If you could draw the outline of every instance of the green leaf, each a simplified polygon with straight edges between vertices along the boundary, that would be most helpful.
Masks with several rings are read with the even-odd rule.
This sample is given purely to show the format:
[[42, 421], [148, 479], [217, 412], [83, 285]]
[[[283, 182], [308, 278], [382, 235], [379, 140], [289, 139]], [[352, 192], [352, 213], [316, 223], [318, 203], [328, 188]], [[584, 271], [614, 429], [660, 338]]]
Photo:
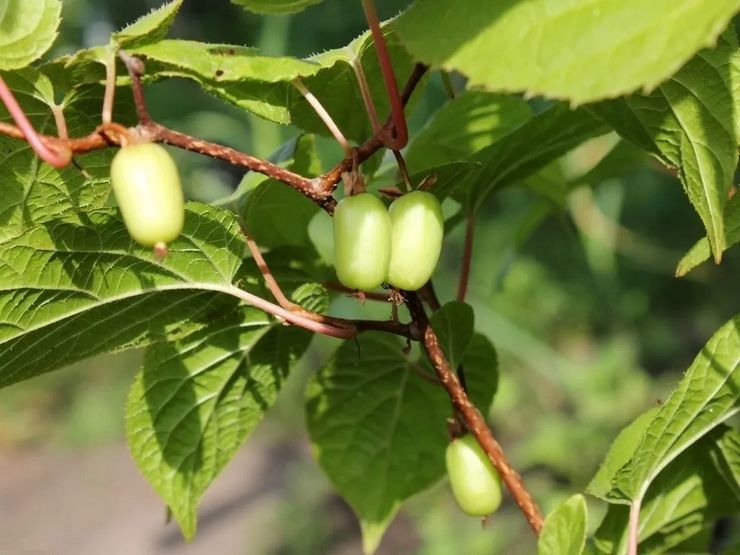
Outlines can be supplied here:
[[[372, 40], [368, 31], [343, 48], [328, 51], [306, 59], [261, 56], [252, 49], [232, 45], [212, 44], [181, 40], [165, 40], [129, 50], [147, 59], [148, 75], [155, 79], [166, 77], [184, 77], [196, 81], [206, 91], [226, 101], [271, 121], [284, 124], [292, 123], [309, 132], [328, 134], [326, 126], [291, 82], [300, 77], [304, 84], [324, 106], [329, 107], [334, 121], [349, 139], [362, 141], [372, 135], [371, 125], [364, 109], [357, 109], [363, 105], [352, 64], [362, 64], [374, 102], [381, 118], [389, 112], [389, 105]], [[384, 32], [392, 62], [399, 82], [403, 82], [411, 72], [412, 60], [390, 28], [386, 25]]]
[[[651, 486], [641, 505], [639, 525], [639, 554], [662, 554], [711, 526], [718, 517], [735, 514], [740, 508], [740, 503], [736, 497], [727, 495], [727, 486], [718, 473], [711, 460], [711, 455], [717, 448], [717, 442], [725, 435], [733, 432], [726, 426], [719, 427], [686, 450], [663, 470]], [[595, 536], [596, 547], [603, 553], [623, 553], [626, 545], [629, 514], [629, 507], [622, 505], [611, 505]]]
[[[130, 51], [151, 61], [150, 70], [163, 71], [172, 74], [180, 74], [206, 81], [214, 81], [213, 87], [218, 83], [230, 83], [248, 80], [270, 84], [290, 82], [294, 79], [314, 74], [322, 67], [318, 64], [291, 57], [272, 57], [259, 55], [255, 49], [236, 45], [208, 43], [176, 39], [168, 39], [143, 45]], [[269, 89], [262, 89], [268, 94]]]
[[185, 226], [182, 236], [172, 243], [166, 259], [157, 259], [150, 250], [134, 245], [116, 210], [100, 210], [53, 220], [37, 226], [0, 246], [0, 388], [100, 353], [144, 344], [191, 332], [236, 304], [237, 291], [232, 284], [242, 260], [245, 247], [239, 227], [229, 212], [191, 203], [187, 210]]
[[520, 98], [481, 91], [468, 91], [447, 103], [429, 120], [424, 128], [415, 137], [406, 154], [406, 159], [409, 169], [415, 172], [445, 163], [466, 160], [473, 154], [495, 142], [530, 119], [531, 110], [527, 103]]
[[169, 30], [182, 4], [182, 0], [172, 0], [138, 19], [133, 23], [125, 27], [112, 35], [112, 41], [118, 45], [125, 48], [135, 47], [140, 45], [158, 41], [164, 38]]
[[196, 511], [200, 498], [273, 404], [292, 367], [308, 345], [312, 335], [298, 328], [286, 328], [260, 311], [249, 307], [243, 307], [178, 341], [155, 344], [147, 350], [143, 366], [130, 391], [126, 408], [126, 435], [132, 455], [139, 469], [170, 508], [186, 539], [192, 539], [196, 529]]
[[463, 357], [474, 335], [474, 311], [466, 302], [452, 301], [447, 303], [431, 317], [430, 321], [439, 341], [440, 346], [445, 354], [452, 368], [457, 368], [463, 361]]
[[561, 504], [551, 513], [547, 517], [538, 540], [538, 555], [580, 555], [585, 547], [587, 515], [586, 501], [582, 495], [578, 494], [573, 496]]
[[[697, 266], [711, 258], [711, 248], [708, 238], [704, 237], [697, 242], [686, 254], [679, 263], [676, 270], [676, 277], [683, 277], [689, 272]], [[740, 242], [740, 195], [736, 193], [726, 206], [724, 216], [724, 224], [726, 236], [726, 246], [728, 248]]]
[[737, 108], [740, 104], [740, 52], [733, 28], [720, 37], [716, 48], [702, 50], [677, 73], [661, 85], [650, 96], [636, 95], [595, 104], [591, 109], [626, 139], [653, 154], [665, 164], [678, 169], [679, 176], [690, 201], [698, 213], [706, 229], [715, 259], [719, 261], [727, 243], [723, 214], [737, 164], [740, 119]]
[[[111, 149], [97, 150], [75, 157], [79, 167], [71, 164], [63, 169], [54, 168], [40, 161], [27, 142], [0, 135], [0, 195], [4, 199], [0, 212], [0, 243], [17, 237], [33, 226], [64, 216], [103, 207], [110, 193], [109, 176], [110, 162], [115, 151]], [[58, 90], [47, 77], [34, 68], [25, 69], [3, 74], [6, 83], [15, 94], [21, 106], [37, 130], [42, 133], [57, 134], [52, 108], [56, 96], [64, 96], [65, 89]], [[70, 136], [83, 136], [92, 131], [99, 122], [93, 115], [99, 113], [102, 96], [102, 88], [86, 86], [64, 100], [61, 106]], [[128, 121], [129, 107], [125, 103], [126, 95], [121, 95], [115, 107], [122, 123]], [[11, 117], [0, 105], [0, 120], [8, 121]]]
[[677, 387], [663, 405], [645, 430], [642, 440], [633, 457], [617, 472], [612, 481], [612, 490], [607, 493], [607, 498], [619, 501], [629, 501], [642, 499], [651, 483], [665, 467], [685, 450], [715, 427], [730, 418], [740, 410], [740, 360], [740, 314], [717, 331], [696, 358]]
[[658, 407], [653, 407], [642, 414], [622, 430], [612, 444], [603, 462], [586, 489], [587, 493], [608, 501], [607, 495], [611, 489], [614, 476], [635, 454], [636, 450], [643, 438], [647, 427], [658, 412]]
[[607, 129], [605, 125], [583, 110], [572, 110], [563, 104], [559, 104], [533, 117], [529, 121], [473, 156], [472, 160], [481, 164], [481, 169], [465, 184], [470, 191], [471, 202], [474, 208], [480, 206], [488, 195], [494, 190], [522, 179], [534, 173], [551, 161], [559, 157], [588, 139], [605, 133]]
[[[417, 0], [398, 20], [397, 28], [405, 44], [417, 59], [437, 67], [461, 72], [469, 78], [469, 84], [499, 91], [523, 91], [529, 94], [567, 99], [576, 104], [622, 95], [640, 89], [651, 90], [679, 69], [698, 50], [713, 43], [740, 7], [738, 0], [654, 0], [648, 3], [641, 0], [575, 0], [554, 5], [548, 0], [532, 0], [525, 2], [514, 0], [470, 0], [453, 8], [447, 0]], [[444, 40], [440, 38], [439, 27], [430, 22], [444, 22]]]
[[7, 70], [23, 68], [43, 55], [56, 39], [62, 5], [60, 0], [5, 0], [0, 8], [0, 70]]
[[232, 3], [239, 5], [253, 12], [263, 14], [283, 14], [301, 11], [310, 6], [320, 2], [323, 0], [232, 0]]

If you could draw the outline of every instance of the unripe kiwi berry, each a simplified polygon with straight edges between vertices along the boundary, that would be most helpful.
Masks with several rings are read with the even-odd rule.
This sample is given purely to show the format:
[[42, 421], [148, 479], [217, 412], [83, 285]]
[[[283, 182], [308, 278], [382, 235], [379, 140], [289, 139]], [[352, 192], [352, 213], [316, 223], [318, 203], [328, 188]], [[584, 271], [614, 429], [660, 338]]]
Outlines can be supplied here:
[[339, 201], [334, 212], [333, 225], [335, 264], [338, 279], [345, 286], [352, 289], [367, 290], [376, 288], [386, 279], [390, 255], [391, 221], [385, 205], [375, 196], [369, 193], [362, 193], [357, 195], [347, 197]]
[[162, 252], [163, 246], [177, 238], [182, 230], [184, 222], [184, 199], [178, 169], [170, 154], [161, 145], [154, 143], [142, 143], [122, 147], [114, 156], [111, 166], [111, 185], [125, 224], [132, 238], [142, 245], [155, 247]]
[[388, 283], [397, 288], [411, 291], [419, 289], [428, 281], [435, 269], [440, 256], [444, 231], [444, 222], [440, 203], [432, 193], [417, 190], [402, 196], [393, 202], [389, 210], [392, 225], [391, 244], [391, 254], [387, 279]]
[[500, 478], [496, 470], [476, 440], [472, 435], [468, 434], [453, 440], [448, 446], [446, 452], [446, 465], [452, 492], [460, 508], [467, 514], [471, 516], [486, 516], [497, 510], [500, 505], [502, 497]]

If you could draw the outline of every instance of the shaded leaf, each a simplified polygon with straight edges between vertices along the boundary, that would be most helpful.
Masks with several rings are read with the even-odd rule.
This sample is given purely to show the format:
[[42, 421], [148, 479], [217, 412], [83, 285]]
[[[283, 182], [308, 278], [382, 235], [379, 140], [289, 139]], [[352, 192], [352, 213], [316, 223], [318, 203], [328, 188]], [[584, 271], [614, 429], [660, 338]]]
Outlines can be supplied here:
[[[320, 208], [303, 194], [281, 182], [271, 179], [267, 179], [258, 184], [247, 196], [243, 208], [239, 209], [243, 215], [246, 229], [250, 236], [261, 245], [270, 248], [286, 245], [303, 246], [312, 246], [308, 233], [308, 224]], [[313, 136], [304, 135], [295, 142], [295, 149], [286, 161], [285, 165], [295, 172], [307, 176], [320, 173]]]
[[452, 301], [447, 303], [431, 317], [430, 322], [436, 333], [440, 346], [445, 354], [452, 368], [456, 368], [461, 363], [474, 334], [474, 313], [472, 307], [464, 302]]
[[529, 121], [482, 150], [473, 156], [471, 160], [481, 164], [481, 169], [464, 185], [470, 192], [470, 203], [475, 207], [480, 206], [488, 195], [494, 190], [527, 177], [588, 139], [605, 133], [608, 127], [583, 110], [572, 110], [565, 105], [559, 104], [533, 117]]
[[481, 91], [468, 91], [447, 103], [433, 115], [426, 125], [414, 138], [405, 156], [408, 167], [413, 172], [450, 162], [466, 161], [473, 154], [495, 142], [527, 121], [531, 116], [531, 110], [527, 103], [520, 98]]

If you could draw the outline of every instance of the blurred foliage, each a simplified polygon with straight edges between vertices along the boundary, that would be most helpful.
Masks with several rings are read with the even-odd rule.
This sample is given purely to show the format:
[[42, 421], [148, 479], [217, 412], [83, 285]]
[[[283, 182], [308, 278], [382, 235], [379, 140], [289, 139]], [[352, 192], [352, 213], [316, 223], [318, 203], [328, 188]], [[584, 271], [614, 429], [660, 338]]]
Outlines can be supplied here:
[[[588, 482], [617, 432], [635, 415], [662, 399], [710, 335], [740, 307], [740, 248], [728, 250], [721, 266], [706, 265], [682, 280], [674, 277], [675, 264], [704, 232], [677, 180], [645, 160], [618, 175], [591, 181], [575, 188], [562, 207], [546, 203], [542, 219], [543, 198], [524, 188], [510, 188], [487, 201], [477, 222], [469, 301], [476, 309], [476, 328], [491, 338], [499, 350], [501, 382], [491, 418], [495, 430], [547, 512]], [[123, 399], [140, 359], [138, 353], [98, 358], [0, 391], [0, 448], [5, 451], [46, 443], [67, 447], [91, 446], [123, 437]], [[269, 54], [305, 55], [344, 45], [365, 29], [359, 2], [331, 0], [296, 16], [257, 17], [226, 1], [186, 0], [173, 30], [172, 37], [258, 46]], [[414, 499], [406, 511], [414, 525], [393, 524], [387, 542], [400, 532], [410, 537], [419, 555], [533, 553], [534, 546], [526, 525], [510, 500], [485, 527], [457, 511], [446, 488], [441, 486]], [[163, 122], [179, 130], [265, 156], [296, 132], [244, 114], [205, 95], [192, 83], [172, 79], [146, 89], [151, 112]], [[359, 546], [359, 529], [305, 452], [291, 467], [287, 487], [291, 497], [282, 501], [275, 525], [282, 529], [282, 542], [274, 548], [276, 554], [328, 553], [350, 535]], [[106, 42], [110, 32], [159, 4], [159, 0], [64, 0], [62, 34], [55, 47], [58, 54]], [[325, 338], [315, 341], [266, 424], [276, 442], [302, 442], [303, 383], [338, 343]], [[189, 153], [175, 152], [191, 197], [206, 200], [222, 197], [234, 190], [244, 175], [233, 167]], [[454, 296], [464, 231], [460, 225], [448, 236], [436, 283], [443, 302]], [[433, 75], [409, 122], [413, 133], [446, 98], [439, 76]], [[588, 143], [562, 161], [564, 173], [579, 165], [587, 170], [599, 160]], [[325, 167], [342, 155], [332, 142], [317, 139]], [[408, 4], [406, 0], [377, 1], [380, 16], [390, 17]], [[351, 315], [357, 301], [339, 298], [331, 311]], [[383, 316], [388, 309], [380, 304], [370, 308]]]

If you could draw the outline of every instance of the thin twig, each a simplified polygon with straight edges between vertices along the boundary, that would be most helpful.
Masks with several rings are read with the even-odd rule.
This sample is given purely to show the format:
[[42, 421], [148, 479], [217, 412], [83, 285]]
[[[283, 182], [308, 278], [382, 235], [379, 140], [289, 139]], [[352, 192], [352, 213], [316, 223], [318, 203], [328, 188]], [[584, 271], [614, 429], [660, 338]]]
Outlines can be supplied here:
[[415, 293], [407, 293], [407, 303], [413, 319], [421, 327], [423, 346], [453, 405], [469, 432], [473, 435], [496, 468], [504, 483], [535, 533], [539, 534], [543, 524], [543, 517], [537, 505], [506, 457], [500, 445], [496, 440], [480, 412], [471, 402], [445, 357], [439, 344], [437, 337], [428, 320], [418, 297]]
[[298, 306], [287, 298], [280, 287], [269, 268], [257, 244], [244, 232], [244, 237], [248, 247], [269, 289], [280, 306], [289, 310], [294, 311]]
[[362, 299], [383, 302], [390, 302], [390, 296], [387, 294], [363, 291], [358, 291], [347, 287], [337, 282], [329, 281], [322, 284], [329, 290], [347, 294], [354, 297], [361, 297]]
[[461, 302], [465, 301], [468, 288], [472, 258], [472, 253], [475, 225], [475, 219], [473, 215], [469, 215], [467, 220], [466, 231], [463, 251], [457, 296], [457, 300]]
[[300, 92], [322, 121], [335, 139], [343, 149], [346, 157], [351, 155], [353, 149], [331, 116], [318, 99], [308, 90], [300, 79], [296, 78], [292, 83], [295, 88]]
[[[68, 165], [71, 161], [72, 153], [67, 149], [62, 141], [55, 142], [53, 146], [49, 144], [51, 141], [44, 141], [36, 131], [4, 80], [0, 76], [0, 99], [5, 105], [9, 113], [16, 123], [22, 136], [42, 160], [57, 168], [62, 168]], [[7, 123], [2, 128], [6, 128]]]
[[55, 122], [57, 133], [60, 139], [64, 140], [68, 139], [68, 129], [64, 112], [64, 107], [61, 105], [55, 104], [50, 106]]
[[392, 64], [383, 33], [378, 19], [373, 0], [362, 0], [363, 6], [376, 50], [381, 70], [388, 95], [391, 108], [391, 116], [393, 124], [383, 135], [383, 142], [386, 147], [393, 150], [400, 150], [406, 146], [408, 139], [408, 131], [404, 111], [404, 104], [399, 93]]
[[145, 125], [153, 121], [147, 109], [143, 93], [143, 88], [141, 82], [141, 77], [145, 70], [143, 62], [138, 58], [129, 55], [123, 51], [119, 51], [119, 55], [126, 66], [132, 82], [132, 93], [139, 123]]
[[639, 541], [639, 518], [641, 507], [640, 498], [633, 500], [630, 506], [628, 533], [628, 555], [637, 555], [637, 549]]
[[110, 124], [113, 120], [113, 109], [116, 85], [116, 54], [112, 46], [108, 46], [107, 57], [105, 65], [106, 73], [105, 86], [101, 116], [103, 124]]
[[403, 156], [399, 150], [392, 150], [393, 154], [395, 158], [401, 175], [404, 192], [410, 192], [413, 187], [409, 175], [407, 166], [405, 160]]

